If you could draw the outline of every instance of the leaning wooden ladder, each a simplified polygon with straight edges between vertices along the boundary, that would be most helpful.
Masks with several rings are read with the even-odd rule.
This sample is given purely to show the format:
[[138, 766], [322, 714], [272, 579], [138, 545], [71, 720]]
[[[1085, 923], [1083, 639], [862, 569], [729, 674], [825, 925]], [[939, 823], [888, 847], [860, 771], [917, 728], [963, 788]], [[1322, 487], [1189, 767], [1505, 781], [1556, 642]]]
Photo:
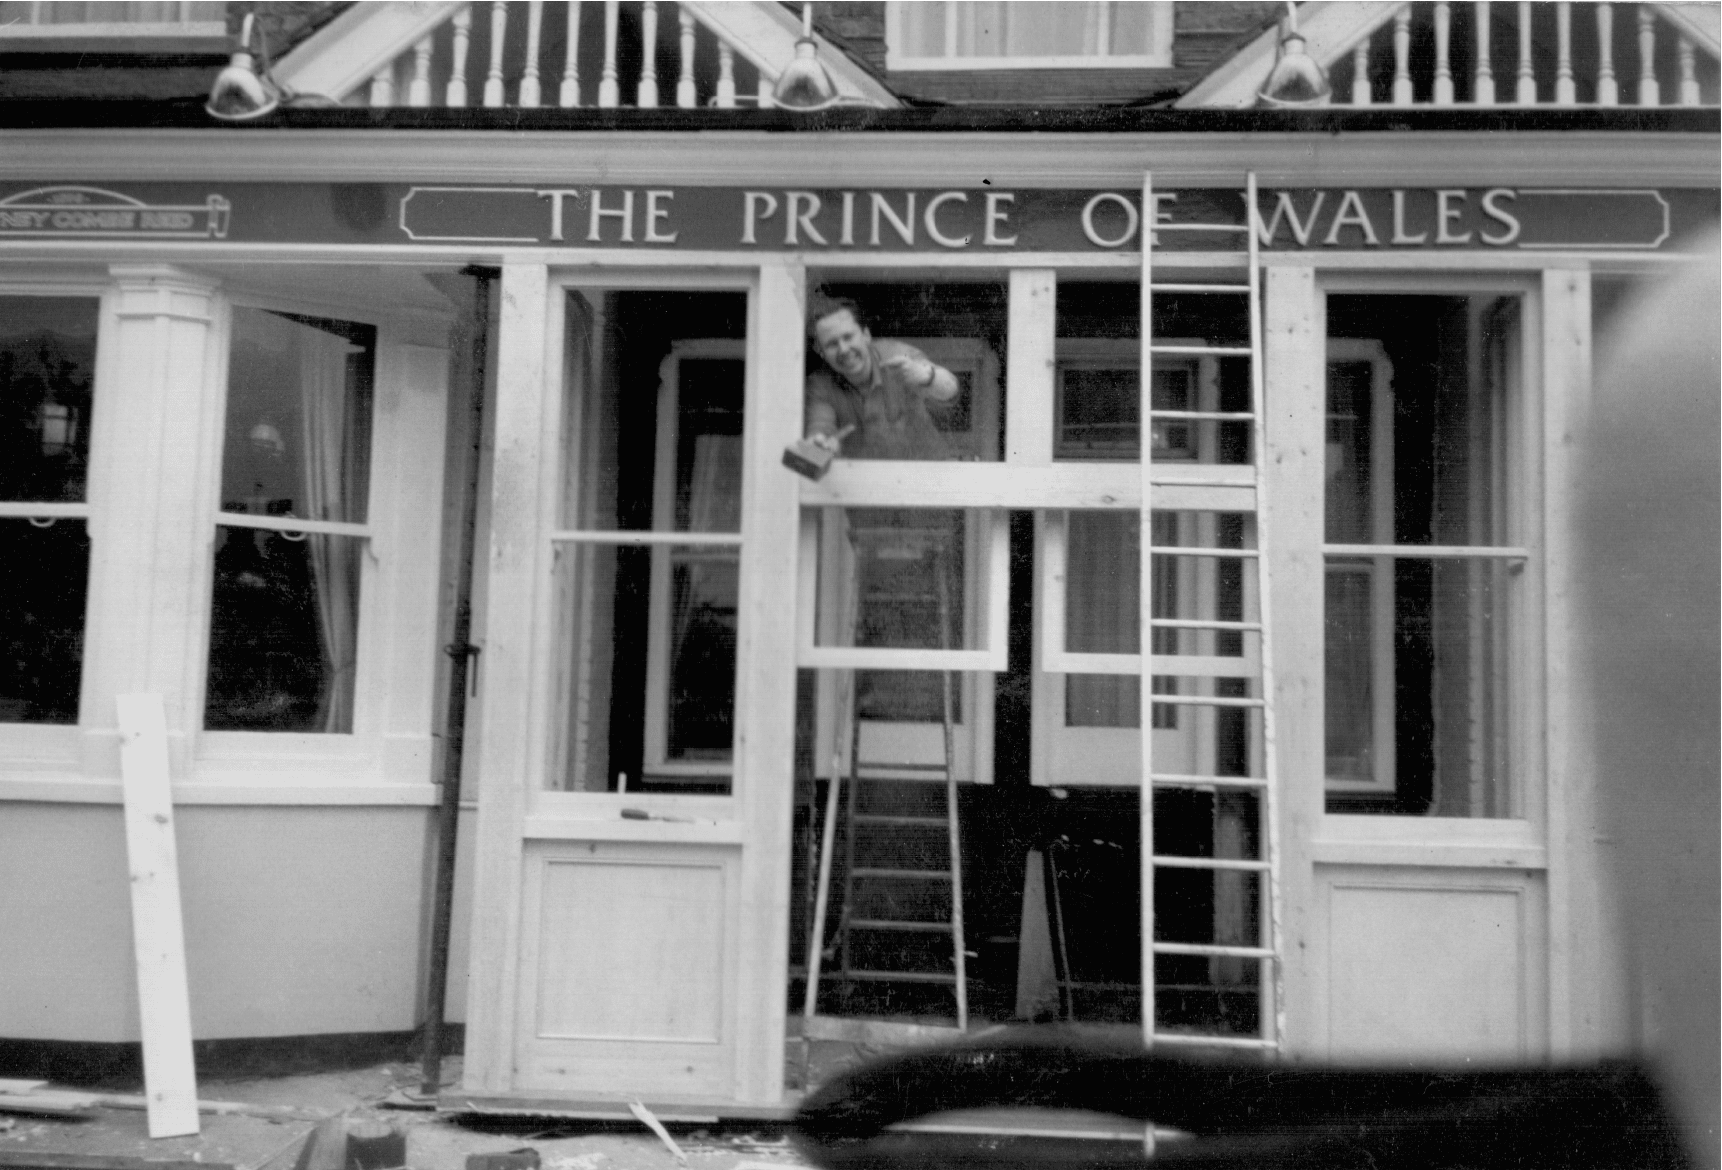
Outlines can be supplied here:
[[[1243, 223], [1157, 223], [1152, 174], [1145, 172], [1142, 191], [1140, 414], [1143, 421], [1139, 523], [1140, 579], [1140, 629], [1232, 633], [1245, 653], [1235, 660], [1154, 654], [1151, 634], [1141, 638], [1141, 796], [1142, 1018], [1145, 1045], [1170, 1044], [1280, 1052], [1284, 1024], [1278, 803], [1268, 563], [1262, 552], [1266, 547], [1267, 488], [1264, 479], [1264, 382], [1257, 186], [1253, 171], [1245, 180]], [[1151, 460], [1151, 420], [1184, 420], [1198, 424], [1249, 423], [1251, 444], [1245, 538], [1240, 548], [1155, 547], [1152, 537], [1157, 487], [1173, 510], [1236, 511], [1235, 502], [1221, 508], [1189, 495], [1206, 487], [1241, 487], [1236, 465], [1213, 465], [1209, 481], [1173, 473]], [[1255, 1037], [1162, 1029], [1157, 1022], [1155, 961], [1162, 956], [1204, 956], [1217, 961], [1255, 962], [1258, 970], [1258, 1028]], [[1254, 945], [1161, 941], [1155, 937], [1154, 889], [1157, 872], [1171, 868], [1257, 874], [1259, 932]], [[1168, 774], [1154, 770], [1152, 709], [1160, 704], [1242, 709], [1260, 720], [1255, 761], [1247, 776]], [[1201, 857], [1156, 854], [1154, 847], [1154, 791], [1254, 792], [1259, 800], [1260, 844], [1255, 858]], [[1152, 577], [1155, 558], [1238, 558], [1242, 564], [1245, 598], [1255, 597], [1254, 615], [1246, 609], [1240, 620], [1156, 618]], [[1152, 408], [1152, 359], [1158, 355], [1248, 358], [1250, 366], [1250, 410], [1156, 410]], [[1155, 293], [1247, 296], [1249, 340], [1247, 346], [1155, 344], [1152, 308]], [[1183, 230], [1246, 235], [1247, 280], [1244, 284], [1154, 280], [1154, 247], [1156, 234]], [[1153, 693], [1152, 676], [1213, 679], [1212, 693]], [[1257, 639], [1257, 655], [1247, 655], [1247, 639]], [[1253, 518], [1255, 537], [1252, 548], [1246, 527]], [[1225, 688], [1217, 684], [1224, 678], [1244, 681]], [[1256, 572], [1253, 591], [1247, 583], [1251, 564]]]
[[[954, 736], [954, 679], [951, 671], [941, 671], [942, 763], [864, 759], [861, 699], [855, 671], [846, 671], [849, 750], [847, 775], [835, 750], [818, 855], [813, 921], [809, 933], [802, 1039], [910, 1040], [952, 1032], [945, 1028], [847, 1020], [817, 1015], [834, 851], [840, 816], [846, 823], [842, 893], [834, 951], [845, 980], [952, 985], [958, 1035], [967, 1029], [966, 949], [962, 908], [962, 877]], [[940, 649], [950, 649], [953, 541], [960, 539], [961, 528], [914, 529], [890, 526], [849, 530], [857, 568], [849, 606], [850, 641], [855, 643], [868, 602], [935, 608]], [[950, 935], [952, 970], [885, 969], [855, 964], [855, 936], [939, 934]], [[875, 833], [891, 834], [943, 828], [947, 863], [936, 869], [866, 863], [862, 842]], [[924, 559], [930, 563], [929, 595], [864, 597], [869, 558]], [[923, 807], [885, 811], [864, 807], [864, 784], [899, 786], [918, 796], [940, 781], [943, 787], [943, 814], [934, 815]], [[900, 914], [903, 901], [923, 905], [928, 900], [911, 892], [939, 886], [948, 887], [948, 910], [943, 918]]]

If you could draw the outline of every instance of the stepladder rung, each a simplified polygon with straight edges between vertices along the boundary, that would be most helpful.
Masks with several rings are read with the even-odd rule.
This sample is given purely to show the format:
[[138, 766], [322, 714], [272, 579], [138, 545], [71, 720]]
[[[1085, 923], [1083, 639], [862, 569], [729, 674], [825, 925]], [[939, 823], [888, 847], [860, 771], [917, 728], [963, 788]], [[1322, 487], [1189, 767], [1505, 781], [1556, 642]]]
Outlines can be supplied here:
[[842, 972], [842, 977], [847, 979], [886, 982], [933, 984], [956, 984], [955, 973], [899, 971], [872, 969], [848, 969]]
[[1236, 356], [1253, 357], [1255, 350], [1247, 346], [1185, 345], [1149, 345], [1149, 352], [1155, 354], [1198, 356]]
[[852, 820], [854, 824], [909, 826], [943, 827], [948, 824], [948, 818], [941, 817], [856, 813]]
[[851, 878], [858, 880], [871, 878], [878, 879], [948, 882], [952, 880], [952, 874], [947, 870], [928, 870], [897, 868], [856, 866], [849, 871]]
[[1257, 960], [1270, 960], [1276, 958], [1276, 952], [1269, 948], [1222, 944], [1189, 944], [1157, 942], [1153, 945], [1155, 954], [1190, 956], [1221, 957]]
[[1165, 868], [1190, 869], [1203, 869], [1216, 871], [1267, 872], [1270, 868], [1270, 863], [1262, 860], [1180, 856], [1155, 854], [1151, 860], [1155, 866]]
[[880, 919], [852, 919], [847, 924], [850, 930], [893, 931], [912, 933], [949, 933], [952, 924], [948, 921], [931, 921]]
[[1251, 292], [1251, 286], [1247, 284], [1188, 282], [1153, 282], [1150, 291], [1158, 293], [1235, 294], [1247, 294]]

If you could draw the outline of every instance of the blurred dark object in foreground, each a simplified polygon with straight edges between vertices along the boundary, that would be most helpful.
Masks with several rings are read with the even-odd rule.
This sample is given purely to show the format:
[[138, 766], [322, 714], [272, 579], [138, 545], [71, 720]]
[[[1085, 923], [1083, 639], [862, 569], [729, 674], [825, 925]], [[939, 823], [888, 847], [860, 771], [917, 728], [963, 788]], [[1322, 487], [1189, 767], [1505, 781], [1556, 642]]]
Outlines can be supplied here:
[[[1553, 1170], [1558, 1167], [1639, 1170], [1690, 1166], [1655, 1085], [1640, 1068], [1625, 1062], [1586, 1067], [1449, 1070], [1346, 1069], [1150, 1055], [1139, 1047], [1097, 1043], [1054, 1030], [1022, 1030], [980, 1042], [901, 1055], [855, 1070], [808, 1096], [794, 1122], [798, 1141], [813, 1162], [842, 1170], [906, 1167], [1219, 1167], [1400, 1170]], [[1025, 1140], [973, 1134], [886, 1131], [887, 1126], [936, 1113], [1001, 1107], [1090, 1111], [1146, 1121], [1194, 1136], [1160, 1143], [1151, 1160], [1143, 1147], [1078, 1140]]]

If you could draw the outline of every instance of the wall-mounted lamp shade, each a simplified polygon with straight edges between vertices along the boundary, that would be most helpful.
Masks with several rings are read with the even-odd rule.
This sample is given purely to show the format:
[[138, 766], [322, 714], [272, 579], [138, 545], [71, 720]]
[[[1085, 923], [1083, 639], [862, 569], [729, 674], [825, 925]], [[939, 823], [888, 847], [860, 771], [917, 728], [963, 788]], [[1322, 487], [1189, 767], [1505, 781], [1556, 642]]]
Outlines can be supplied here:
[[1307, 52], [1304, 38], [1295, 31], [1290, 31], [1281, 40], [1276, 61], [1258, 95], [1258, 105], [1270, 108], [1295, 108], [1327, 105], [1331, 97], [1331, 87], [1325, 71]]
[[792, 110], [813, 111], [827, 108], [837, 103], [839, 96], [836, 85], [824, 65], [819, 59], [817, 42], [808, 35], [796, 41], [795, 57], [774, 84], [772, 99], [774, 105]]
[[211, 116], [224, 121], [244, 121], [264, 116], [277, 108], [283, 97], [281, 89], [269, 75], [266, 56], [264, 69], [260, 75], [251, 52], [254, 17], [248, 13], [243, 22], [239, 46], [215, 80], [205, 107]]

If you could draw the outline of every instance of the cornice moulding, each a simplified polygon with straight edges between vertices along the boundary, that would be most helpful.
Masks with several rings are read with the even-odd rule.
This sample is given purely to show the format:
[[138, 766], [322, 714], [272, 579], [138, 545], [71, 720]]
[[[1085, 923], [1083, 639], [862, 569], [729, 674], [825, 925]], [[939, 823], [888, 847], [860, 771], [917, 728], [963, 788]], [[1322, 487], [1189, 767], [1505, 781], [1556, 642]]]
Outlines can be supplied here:
[[1072, 188], [1136, 186], [1149, 168], [1160, 185], [1233, 185], [1252, 168], [1264, 185], [1452, 185], [1717, 186], [1722, 164], [1722, 138], [1706, 133], [1530, 132], [1503, 134], [1449, 131], [1337, 135], [1313, 133], [1039, 135], [848, 133], [814, 137], [748, 133], [540, 133], [505, 136], [487, 132], [374, 131], [284, 130], [261, 136], [243, 131], [0, 131], [0, 149], [10, 181], [314, 182], [905, 187], [1005, 185]]

